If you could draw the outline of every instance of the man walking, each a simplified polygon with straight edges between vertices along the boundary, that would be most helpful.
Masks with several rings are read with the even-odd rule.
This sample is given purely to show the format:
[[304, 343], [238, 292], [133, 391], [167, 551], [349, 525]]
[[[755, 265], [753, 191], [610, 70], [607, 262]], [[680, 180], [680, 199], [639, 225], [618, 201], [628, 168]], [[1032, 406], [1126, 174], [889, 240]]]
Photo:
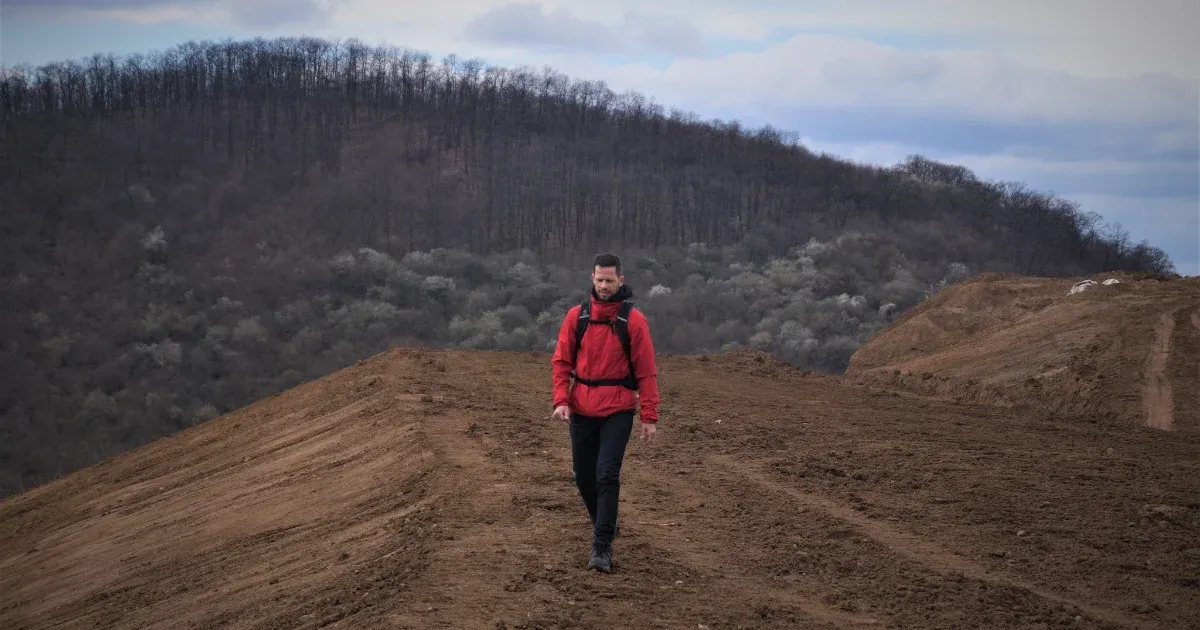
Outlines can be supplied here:
[[594, 259], [591, 296], [568, 311], [561, 326], [553, 358], [553, 417], [568, 422], [575, 481], [593, 524], [592, 549], [588, 567], [608, 573], [612, 567], [612, 543], [617, 533], [617, 518], [621, 467], [640, 399], [640, 439], [648, 440], [655, 434], [659, 402], [655, 353], [647, 320], [631, 303], [632, 291], [624, 282], [620, 259], [612, 254], [600, 254]]

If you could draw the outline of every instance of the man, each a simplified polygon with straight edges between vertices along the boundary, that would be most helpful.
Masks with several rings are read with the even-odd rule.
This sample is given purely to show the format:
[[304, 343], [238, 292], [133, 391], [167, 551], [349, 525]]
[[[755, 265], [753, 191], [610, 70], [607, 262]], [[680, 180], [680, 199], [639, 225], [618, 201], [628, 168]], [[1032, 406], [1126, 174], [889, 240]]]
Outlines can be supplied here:
[[[655, 435], [659, 401], [655, 353], [647, 320], [640, 311], [630, 307], [622, 322], [623, 306], [632, 294], [621, 273], [621, 260], [613, 254], [602, 254], [595, 257], [587, 318], [582, 318], [584, 304], [572, 306], [562, 322], [553, 358], [553, 418], [568, 422], [575, 481], [593, 524], [592, 549], [588, 567], [608, 573], [612, 568], [612, 543], [617, 533], [617, 518], [621, 468], [640, 397], [640, 439], [648, 440]], [[617, 325], [626, 322], [628, 332], [628, 357]], [[583, 338], [576, 344], [576, 332], [584, 325]]]

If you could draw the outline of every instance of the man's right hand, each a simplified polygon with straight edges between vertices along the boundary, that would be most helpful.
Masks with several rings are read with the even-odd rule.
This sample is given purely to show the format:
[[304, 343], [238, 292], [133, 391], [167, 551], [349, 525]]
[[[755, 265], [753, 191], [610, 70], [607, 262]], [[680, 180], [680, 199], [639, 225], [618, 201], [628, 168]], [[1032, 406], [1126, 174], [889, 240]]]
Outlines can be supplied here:
[[570, 417], [570, 410], [568, 406], [564, 405], [560, 405], [554, 409], [552, 417], [564, 421], [568, 421]]

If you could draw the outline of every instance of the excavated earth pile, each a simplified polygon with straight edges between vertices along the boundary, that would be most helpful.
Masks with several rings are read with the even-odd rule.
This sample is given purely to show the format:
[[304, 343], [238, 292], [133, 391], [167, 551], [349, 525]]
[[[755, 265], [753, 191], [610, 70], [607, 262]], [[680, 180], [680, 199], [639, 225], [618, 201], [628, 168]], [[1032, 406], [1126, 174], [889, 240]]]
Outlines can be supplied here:
[[[1040, 373], [1099, 356], [1135, 361], [1099, 371], [1133, 383], [1107, 399], [1139, 410], [1142, 364], [1171, 378], [1174, 431], [1026, 414], [998, 404], [960, 404], [944, 399], [797, 370], [757, 353], [661, 358], [662, 422], [656, 443], [630, 443], [621, 496], [621, 531], [612, 575], [586, 571], [588, 523], [571, 478], [566, 426], [550, 419], [548, 356], [509, 352], [393, 350], [0, 503], [0, 628], [876, 628], [1200, 628], [1200, 438], [1188, 433], [1187, 360], [1180, 349], [1196, 344], [1186, 300], [1170, 284], [1093, 287], [1068, 301], [1062, 285], [1023, 280], [1007, 285], [1021, 312], [981, 320], [949, 342], [933, 334], [981, 313], [1004, 311], [1003, 302], [958, 312], [955, 294], [981, 290], [991, 280], [946, 291], [940, 316], [928, 305], [887, 332], [859, 358], [859, 366], [913, 364], [913, 369], [963, 370], [955, 344], [970, 345], [998, 370], [1002, 356], [1023, 356]], [[1124, 303], [1138, 342], [1102, 341], [1109, 330], [1106, 300]], [[1173, 321], [1166, 359], [1147, 359], [1163, 312]], [[1014, 346], [1019, 342], [1064, 349], [1047, 360]], [[934, 332], [891, 343], [906, 326]], [[980, 334], [1006, 336], [1008, 355]], [[992, 377], [996, 393], [1006, 380], [968, 371], [960, 379]], [[923, 364], [913, 345], [943, 360]], [[1100, 349], [1079, 359], [1072, 352], [1095, 344]], [[1013, 370], [1007, 382], [1020, 386], [1026, 377]], [[1055, 313], [1072, 308], [1080, 321]]]
[[[1090, 277], [1095, 283], [1072, 295], [1073, 279], [1030, 278], [990, 274], [948, 288], [905, 314], [857, 350], [846, 373], [850, 380], [961, 402], [1003, 406], [1039, 417], [1057, 417], [1130, 426], [1142, 425], [1200, 436], [1200, 278], [1142, 279], [1123, 273]], [[1118, 283], [1102, 284], [1111, 277]]]

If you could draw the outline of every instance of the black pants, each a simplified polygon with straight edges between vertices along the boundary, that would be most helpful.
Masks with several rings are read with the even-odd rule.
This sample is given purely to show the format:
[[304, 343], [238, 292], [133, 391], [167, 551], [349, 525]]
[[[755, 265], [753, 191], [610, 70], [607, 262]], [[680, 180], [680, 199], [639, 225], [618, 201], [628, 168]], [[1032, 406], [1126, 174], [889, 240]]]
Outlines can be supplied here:
[[570, 434], [575, 482], [594, 526], [593, 543], [610, 544], [614, 537], [617, 521], [621, 466], [632, 430], [634, 411], [625, 411], [603, 418], [597, 418], [572, 414], [570, 421]]

